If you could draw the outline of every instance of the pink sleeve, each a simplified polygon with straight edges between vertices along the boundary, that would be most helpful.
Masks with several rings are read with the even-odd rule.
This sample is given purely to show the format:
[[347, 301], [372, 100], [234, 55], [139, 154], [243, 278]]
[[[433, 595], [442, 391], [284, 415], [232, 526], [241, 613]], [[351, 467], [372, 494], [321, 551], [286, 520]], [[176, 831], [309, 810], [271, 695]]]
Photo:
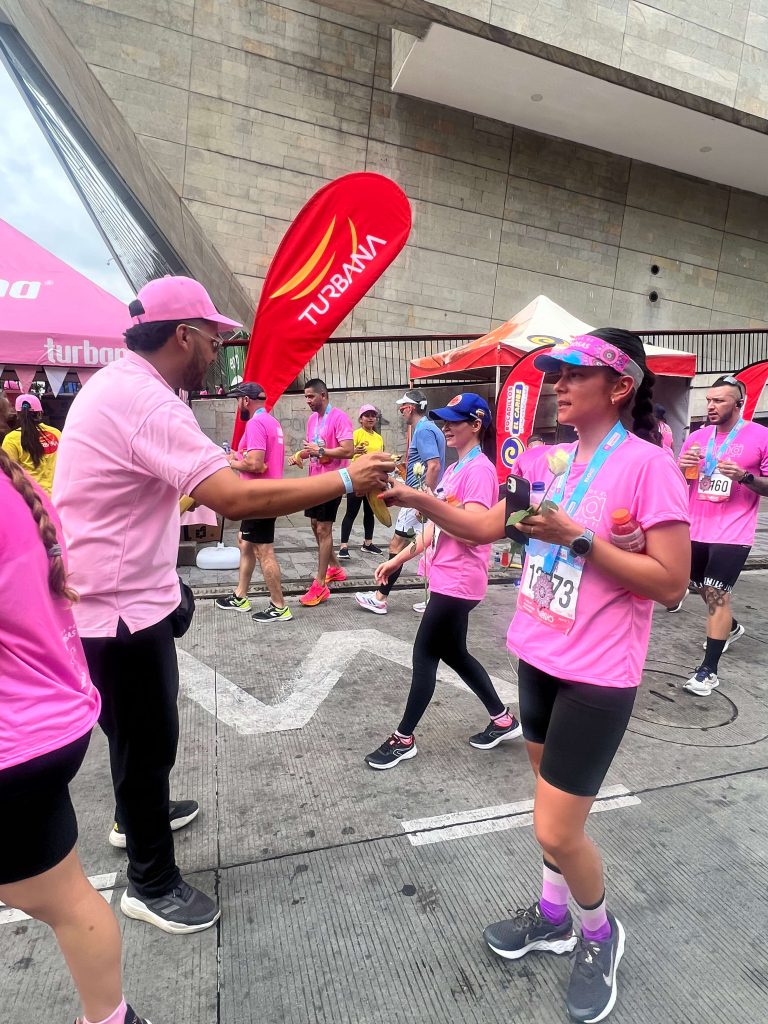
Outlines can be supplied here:
[[495, 469], [489, 464], [478, 459], [476, 469], [473, 463], [468, 464], [467, 472], [462, 474], [459, 490], [457, 496], [462, 504], [472, 503], [481, 505], [486, 508], [495, 505], [498, 499], [498, 484]]
[[258, 421], [263, 417], [259, 416], [248, 422], [246, 426], [245, 435], [245, 445], [242, 452], [254, 450], [266, 451], [267, 445], [267, 434], [264, 425]]
[[764, 477], [768, 476], [768, 429], [766, 429], [765, 435], [765, 439], [762, 444], [760, 452], [760, 476]]
[[222, 449], [202, 432], [191, 410], [179, 400], [174, 399], [160, 405], [147, 417], [132, 436], [131, 441], [134, 462], [152, 476], [165, 481], [176, 489], [179, 494], [190, 494], [204, 479], [223, 468], [229, 468], [229, 462]]
[[337, 440], [341, 441], [351, 439], [353, 439], [354, 431], [352, 423], [343, 411], [337, 409], [336, 414], [335, 431]]
[[675, 462], [659, 449], [659, 457], [646, 460], [638, 472], [634, 503], [631, 512], [644, 530], [666, 522], [690, 523], [688, 486]]

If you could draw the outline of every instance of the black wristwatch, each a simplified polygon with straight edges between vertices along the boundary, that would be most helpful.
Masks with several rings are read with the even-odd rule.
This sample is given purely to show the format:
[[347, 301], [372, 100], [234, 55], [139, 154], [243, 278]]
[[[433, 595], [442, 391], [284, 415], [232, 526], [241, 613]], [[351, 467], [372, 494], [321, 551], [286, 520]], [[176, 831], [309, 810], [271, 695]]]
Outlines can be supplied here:
[[325, 449], [323, 446], [319, 446], [318, 449], [318, 458], [323, 458], [325, 455]]
[[746, 472], [739, 482], [740, 483], [745, 485], [749, 485], [754, 483], [755, 478], [754, 474], [750, 472]]
[[583, 533], [575, 539], [570, 545], [570, 551], [575, 555], [579, 557], [586, 557], [590, 552], [593, 546], [594, 538], [594, 532], [586, 528]]

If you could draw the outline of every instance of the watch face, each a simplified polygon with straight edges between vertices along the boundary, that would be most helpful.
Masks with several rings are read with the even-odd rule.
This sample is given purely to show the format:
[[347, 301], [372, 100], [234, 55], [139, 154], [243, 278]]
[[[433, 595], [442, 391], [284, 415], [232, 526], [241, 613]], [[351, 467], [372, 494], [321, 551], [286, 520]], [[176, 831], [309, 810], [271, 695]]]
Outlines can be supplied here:
[[575, 539], [571, 546], [571, 550], [578, 556], [582, 556], [588, 553], [592, 546], [589, 540], [585, 537], [582, 536]]

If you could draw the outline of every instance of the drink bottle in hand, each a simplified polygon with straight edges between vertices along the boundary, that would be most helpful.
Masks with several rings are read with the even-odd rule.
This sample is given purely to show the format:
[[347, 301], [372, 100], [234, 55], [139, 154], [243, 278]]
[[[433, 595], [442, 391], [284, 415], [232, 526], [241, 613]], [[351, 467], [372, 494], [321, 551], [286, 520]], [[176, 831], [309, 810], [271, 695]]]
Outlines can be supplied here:
[[627, 509], [620, 508], [611, 513], [611, 520], [610, 541], [616, 546], [627, 551], [638, 553], [645, 551], [645, 534], [638, 522], [633, 518]]

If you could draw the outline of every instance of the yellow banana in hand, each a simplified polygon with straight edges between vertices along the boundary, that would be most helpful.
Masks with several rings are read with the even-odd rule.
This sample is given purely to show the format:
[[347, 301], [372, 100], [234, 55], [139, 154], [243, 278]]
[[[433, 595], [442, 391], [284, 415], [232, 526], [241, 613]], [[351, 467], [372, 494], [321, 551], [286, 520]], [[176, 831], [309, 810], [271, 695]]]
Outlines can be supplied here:
[[367, 495], [367, 499], [376, 518], [386, 527], [391, 527], [392, 521], [390, 510], [381, 499], [377, 492], [371, 492]]

